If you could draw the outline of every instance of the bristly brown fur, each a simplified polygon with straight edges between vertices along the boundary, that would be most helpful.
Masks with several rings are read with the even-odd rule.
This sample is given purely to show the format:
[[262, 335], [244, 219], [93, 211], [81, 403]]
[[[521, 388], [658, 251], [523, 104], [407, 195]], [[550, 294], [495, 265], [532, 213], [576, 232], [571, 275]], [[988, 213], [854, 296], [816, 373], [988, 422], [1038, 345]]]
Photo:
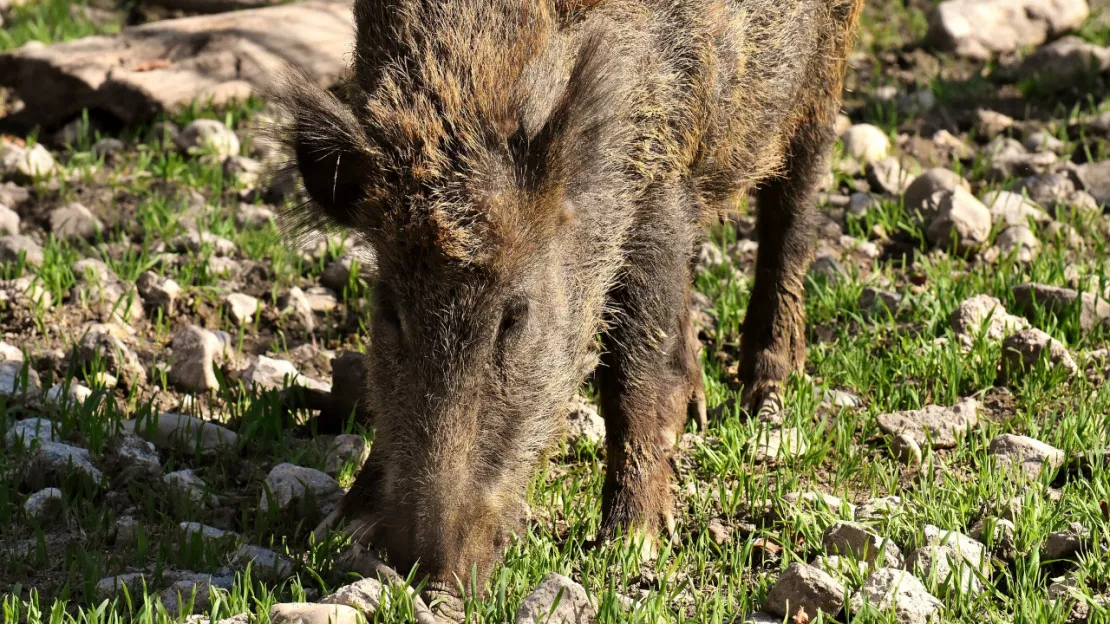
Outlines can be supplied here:
[[810, 252], [810, 204], [830, 147], [845, 65], [862, 2], [856, 0], [356, 0], [355, 87], [346, 103], [294, 76], [279, 95], [290, 117], [284, 135], [313, 202], [285, 217], [292, 231], [331, 225], [349, 228], [375, 248], [379, 265], [370, 357], [377, 431], [373, 452], [342, 508], [345, 516], [402, 564], [417, 564], [435, 582], [487, 576], [541, 453], [557, 438], [566, 402], [596, 362], [597, 333], [603, 333], [598, 380], [608, 433], [603, 536], [637, 526], [653, 533], [673, 523], [669, 488], [671, 447], [691, 404], [704, 403], [696, 341], [688, 314], [691, 254], [705, 224], [734, 208], [738, 198], [755, 192], [760, 212], [760, 253], [752, 301], [745, 327], [742, 372], [753, 400], [767, 402], [804, 355], [801, 285]]

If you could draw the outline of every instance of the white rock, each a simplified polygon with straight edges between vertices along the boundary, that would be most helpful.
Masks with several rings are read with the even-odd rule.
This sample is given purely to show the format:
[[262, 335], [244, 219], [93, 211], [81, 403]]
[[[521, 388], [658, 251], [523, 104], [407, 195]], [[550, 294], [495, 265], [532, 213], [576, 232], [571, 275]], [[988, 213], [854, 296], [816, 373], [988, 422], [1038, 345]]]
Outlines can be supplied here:
[[973, 59], [986, 60], [997, 54], [1017, 52], [1021, 48], [1034, 47], [1083, 23], [1089, 12], [1086, 0], [946, 0], [938, 5], [929, 18], [927, 41], [943, 50]]
[[105, 371], [120, 378], [128, 384], [133, 386], [146, 380], [146, 370], [132, 349], [119, 338], [121, 330], [109, 324], [94, 324], [87, 327], [79, 342], [73, 348], [73, 362], [80, 366], [93, 367], [98, 361]]
[[992, 439], [988, 449], [988, 454], [992, 456], [1004, 467], [1018, 466], [1025, 474], [1034, 479], [1039, 477], [1043, 470], [1055, 470], [1063, 464], [1065, 457], [1064, 452], [1041, 441], [1025, 436], [1010, 434], [1002, 434]]
[[237, 224], [243, 227], [257, 228], [276, 221], [277, 217], [274, 210], [270, 206], [242, 203], [240, 203], [235, 216]]
[[36, 371], [28, 365], [22, 362], [12, 361], [0, 361], [0, 396], [11, 397], [29, 395], [37, 395], [40, 390], [40, 384], [39, 377]]
[[297, 320], [303, 327], [305, 331], [311, 332], [315, 325], [315, 319], [313, 310], [310, 302], [302, 289], [298, 287], [292, 287], [277, 302], [281, 316], [290, 316]]
[[119, 466], [121, 478], [128, 480], [144, 477], [159, 477], [162, 473], [162, 468], [157, 450], [151, 442], [145, 440], [134, 434], [124, 430], [112, 439], [109, 445], [109, 452]]
[[219, 388], [219, 383], [215, 371], [218, 363], [224, 361], [226, 353], [225, 345], [214, 333], [195, 325], [190, 324], [177, 331], [172, 341], [173, 358], [168, 377], [170, 382], [184, 390], [204, 392]]
[[18, 444], [28, 449], [36, 441], [51, 441], [55, 439], [53, 421], [42, 418], [33, 417], [15, 422], [8, 430], [5, 437], [6, 444], [10, 447]]
[[936, 216], [929, 225], [926, 233], [929, 239], [935, 246], [946, 247], [954, 242], [958, 252], [965, 253], [976, 250], [987, 242], [991, 231], [992, 219], [989, 210], [975, 197], [961, 188], [949, 193], [945, 193], [940, 200]]
[[226, 308], [230, 319], [237, 325], [243, 325], [253, 322], [255, 315], [261, 307], [260, 301], [256, 298], [242, 293], [230, 293], [225, 298]]
[[9, 234], [0, 236], [0, 263], [13, 264], [22, 256], [27, 266], [40, 268], [44, 260], [44, 253], [40, 245], [28, 236], [20, 234]]
[[186, 453], [199, 452], [203, 453], [235, 448], [238, 443], [238, 437], [236, 433], [222, 426], [189, 415], [167, 412], [130, 422], [136, 433], [151, 440], [158, 446], [176, 449]]
[[182, 129], [176, 140], [178, 148], [191, 154], [210, 157], [217, 162], [222, 162], [231, 156], [239, 154], [240, 142], [238, 136], [219, 121], [208, 119], [196, 119]]
[[568, 438], [570, 442], [587, 441], [594, 444], [600, 444], [605, 438], [606, 429], [604, 420], [593, 405], [583, 397], [577, 395], [572, 403], [567, 415]]
[[142, 595], [145, 579], [143, 573], [128, 573], [101, 579], [97, 584], [95, 588], [96, 597], [100, 600], [111, 600], [116, 598], [122, 594], [124, 587], [131, 596]]
[[592, 624], [596, 619], [596, 612], [583, 587], [569, 578], [558, 574], [549, 574], [535, 590], [524, 599], [515, 617], [515, 624]]
[[1040, 252], [1041, 244], [1035, 233], [1029, 227], [1022, 225], [1014, 225], [1008, 227], [999, 234], [995, 242], [1000, 253], [1005, 257], [1013, 256], [1016, 261], [1022, 263], [1032, 262]]
[[1035, 367], [1042, 358], [1053, 368], [1065, 370], [1069, 377], [1078, 374], [1079, 368], [1065, 346], [1060, 342], [1041, 330], [1034, 328], [1030, 328], [1016, 333], [1006, 338], [1002, 344], [1001, 370], [1004, 379], [1010, 381], [1015, 380]]
[[325, 287], [311, 287], [303, 292], [309, 304], [309, 308], [312, 312], [327, 313], [336, 309], [340, 305], [335, 291]]
[[364, 614], [369, 620], [381, 608], [388, 609], [390, 604], [390, 591], [375, 578], [365, 578], [353, 583], [339, 588], [332, 594], [321, 599], [320, 602], [326, 604], [342, 604], [353, 608]]
[[16, 235], [20, 233], [20, 224], [21, 220], [18, 213], [6, 206], [0, 204], [0, 234], [9, 235]]
[[213, 497], [209, 492], [206, 483], [191, 469], [184, 469], [164, 475], [163, 480], [171, 495], [185, 499], [195, 504], [204, 505], [213, 502]]
[[186, 521], [179, 524], [179, 529], [183, 532], [183, 536], [186, 541], [198, 540], [203, 543], [217, 542], [221, 542], [225, 540], [236, 540], [242, 537], [233, 532], [223, 530], [196, 522], [190, 522]]
[[50, 177], [56, 170], [56, 162], [48, 150], [40, 144], [36, 144], [28, 148], [0, 141], [0, 178], [9, 178], [20, 183], [28, 183], [37, 178]]
[[994, 221], [1014, 225], [1027, 226], [1032, 222], [1038, 224], [1046, 224], [1053, 219], [1035, 203], [1016, 193], [1008, 191], [993, 191], [983, 196], [983, 202], [987, 207]]
[[23, 506], [24, 512], [27, 516], [42, 524], [54, 522], [60, 519], [63, 510], [64, 500], [62, 491], [56, 488], [45, 488], [28, 497]]
[[802, 610], [811, 618], [816, 617], [818, 612], [834, 617], [842, 610], [845, 600], [845, 591], [843, 586], [835, 579], [824, 571], [804, 563], [794, 562], [782, 574], [769, 592], [764, 602], [764, 610], [780, 617], [793, 618]]
[[259, 504], [259, 509], [264, 512], [269, 509], [271, 498], [279, 510], [287, 511], [310, 500], [322, 508], [333, 506], [344, 493], [334, 479], [321, 471], [283, 462], [272, 469], [266, 479], [266, 488], [263, 492]]
[[828, 527], [823, 534], [823, 546], [828, 553], [842, 555], [883, 567], [900, 567], [902, 563], [901, 551], [895, 543], [872, 532], [861, 525], [851, 522], [839, 522]]
[[889, 153], [891, 147], [889, 137], [879, 128], [870, 124], [855, 124], [848, 128], [840, 137], [843, 144], [845, 154], [864, 164], [879, 160], [886, 157]]
[[358, 611], [351, 607], [339, 604], [287, 603], [273, 605], [269, 614], [271, 624], [358, 624]]
[[204, 253], [207, 247], [218, 256], [229, 256], [235, 254], [236, 244], [230, 240], [207, 231], [203, 232], [192, 230], [172, 239], [169, 243], [169, 248], [178, 253]]
[[19, 362], [24, 362], [24, 355], [21, 349], [6, 342], [0, 341], [0, 361]]
[[797, 428], [769, 428], [760, 430], [756, 437], [748, 443], [749, 448], [757, 459], [765, 461], [770, 461], [789, 458], [804, 454], [808, 448], [803, 432]]
[[248, 188], [257, 187], [263, 170], [263, 164], [254, 158], [234, 154], [227, 157], [223, 164], [224, 173], [230, 178], [236, 178], [240, 184]]
[[57, 384], [51, 387], [47, 392], [45, 398], [47, 404], [59, 407], [78, 405], [82, 403], [92, 396], [92, 389], [74, 381], [67, 385]]
[[292, 576], [295, 570], [294, 562], [287, 557], [265, 548], [253, 545], [243, 545], [236, 551], [231, 564], [238, 569], [243, 571], [250, 564], [253, 577], [272, 582], [281, 582]]
[[1025, 318], [1011, 315], [997, 298], [983, 294], [963, 300], [952, 314], [950, 321], [952, 328], [960, 335], [975, 336], [985, 329], [985, 337], [994, 340], [999, 340], [1012, 333], [1029, 327], [1029, 323]]
[[174, 310], [174, 305], [177, 299], [182, 294], [182, 289], [178, 283], [170, 278], [162, 277], [151, 271], [146, 271], [140, 275], [136, 281], [136, 288], [141, 298], [150, 306], [163, 309], [168, 314], [172, 314]]
[[78, 477], [86, 484], [99, 487], [105, 483], [104, 474], [92, 464], [89, 452], [85, 449], [58, 442], [40, 440], [32, 458], [31, 469], [27, 476], [27, 482], [34, 487], [39, 487], [49, 482], [56, 483], [64, 482], [70, 476]]
[[369, 447], [362, 435], [348, 434], [341, 434], [336, 436], [333, 441], [325, 462], [325, 472], [335, 477], [349, 462], [361, 467], [369, 453]]
[[899, 569], [884, 568], [874, 571], [851, 601], [852, 611], [857, 613], [866, 602], [882, 612], [894, 612], [898, 624], [926, 624], [934, 621], [942, 607], [941, 601], [928, 592], [924, 585], [910, 573]]
[[302, 376], [290, 361], [270, 358], [265, 356], [260, 356], [247, 368], [242, 377], [243, 381], [252, 386], [267, 390], [275, 390], [294, 385], [299, 385], [311, 389], [317, 389], [323, 391], [330, 391], [330, 386], [321, 382]]
[[50, 212], [49, 219], [51, 230], [56, 238], [69, 241], [93, 239], [103, 228], [103, 224], [87, 207], [82, 204], [74, 202], [61, 207], [56, 208]]
[[979, 422], [979, 404], [975, 399], [965, 398], [950, 407], [931, 405], [921, 409], [879, 414], [875, 419], [879, 427], [884, 433], [892, 435], [908, 435], [920, 446], [930, 445], [934, 448], [954, 448], [967, 431]]

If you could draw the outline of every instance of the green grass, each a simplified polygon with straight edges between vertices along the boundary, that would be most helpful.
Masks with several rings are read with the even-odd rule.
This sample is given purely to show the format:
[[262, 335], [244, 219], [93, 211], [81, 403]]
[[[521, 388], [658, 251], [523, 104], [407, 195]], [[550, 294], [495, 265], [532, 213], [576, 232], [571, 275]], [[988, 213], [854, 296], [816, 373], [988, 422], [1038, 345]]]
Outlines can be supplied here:
[[31, 41], [38, 41], [46, 44], [76, 39], [91, 35], [117, 33], [121, 25], [113, 19], [100, 24], [79, 11], [88, 4], [87, 0], [32, 0], [20, 6], [15, 7], [0, 30], [0, 51], [15, 49]]
[[[1014, 311], [1013, 286], [1027, 280], [1064, 285], [1069, 264], [1093, 282], [1110, 279], [1104, 223], [1074, 222], [1088, 246], [1082, 255], [1049, 245], [1034, 263], [979, 263], [929, 247], [899, 201], [884, 199], [877, 210], [844, 224], [844, 233], [867, 240], [876, 226], [912, 249], [912, 261], [845, 261], [847, 274], [835, 282], [810, 282], [807, 291], [807, 367], [788, 384], [785, 426], [800, 430], [806, 451], [771, 464], [756, 458], [751, 445], [769, 430], [737, 408], [736, 354], [751, 285], [752, 266], [731, 261], [697, 276], [696, 288], [710, 299], [715, 327], [709, 330], [703, 360], [710, 410], [719, 413], [707, 432], [690, 437], [679, 462], [679, 527], [656, 561], [640, 563], [634, 546], [588, 547], [599, 526], [605, 451], [589, 443], [565, 446], [537, 472], [530, 489], [533, 518], [496, 568], [486, 597], [467, 601], [471, 621], [512, 622], [522, 599], [549, 572], [562, 572], [583, 583], [600, 605], [600, 622], [730, 623], [759, 608], [779, 573], [792, 562], [817, 558], [824, 528], [849, 515], [846, 509], [787, 502], [790, 495], [814, 490], [854, 503], [894, 494], [902, 499], [897, 512], [870, 524], [907, 552], [920, 543], [926, 523], [966, 533], [980, 519], [997, 516], [1015, 496], [1023, 500], [1012, 558], [994, 558], [984, 594], [946, 593], [945, 622], [1068, 622], [1070, 603], [1051, 604], [1046, 589], [1060, 575], [1080, 579], [1078, 594], [1088, 601], [1110, 593], [1110, 521], [1100, 504], [1110, 499], [1110, 466], [1104, 461], [1080, 462], [1078, 457], [1110, 447], [1110, 390], [1103, 384], [1107, 363], [1088, 359], [1089, 352], [1110, 346], [1110, 328], [1081, 329], [1077, 309], [1058, 315], [1035, 309], [1031, 322], [1066, 344], [1087, 372], [1069, 380], [1043, 364], [1005, 391], [995, 386], [1001, 345], [980, 335], [966, 351], [950, 327], [950, 315], [963, 298], [990, 293]], [[197, 506], [162, 496], [158, 482], [136, 480], [87, 497], [77, 484], [66, 483], [64, 511], [77, 531], [39, 526], [21, 511], [27, 492], [0, 477], [0, 546], [27, 545], [22, 556], [0, 556], [4, 624], [178, 622], [157, 600], [160, 578], [173, 569], [215, 574], [228, 564], [236, 544], [183, 541], [178, 525], [183, 519], [217, 523], [298, 560], [298, 576], [277, 585], [243, 574], [206, 609], [196, 609], [216, 619], [246, 612], [265, 624], [272, 603], [320, 596], [335, 588], [329, 577], [336, 537], [320, 545], [306, 540], [315, 519], [282, 517], [256, 509], [267, 470], [282, 461], [323, 469], [328, 442], [292, 432], [274, 392], [249, 392], [233, 379], [181, 408], [179, 395], [155, 374], [148, 389], [99, 388], [85, 404], [48, 410], [62, 439], [82, 446], [103, 466], [122, 422], [174, 409], [227, 421], [241, 435], [237, 452], [204, 457], [161, 451], [165, 472], [191, 467], [223, 501], [214, 507]], [[121, 217], [90, 243], [46, 242], [44, 266], [35, 272], [19, 263], [2, 267], [4, 279], [32, 274], [61, 303], [79, 279], [72, 266], [81, 257], [100, 257], [125, 281], [150, 270], [178, 281], [191, 304], [175, 316], [152, 316], [144, 337], [156, 363], [184, 319], [203, 318], [205, 326], [231, 333], [240, 356], [263, 351], [285, 356], [308, 340], [294, 324], [261, 315], [251, 327], [237, 328], [220, 307], [227, 288], [207, 250], [166, 261], [162, 244], [187, 231], [183, 216], [237, 244], [238, 260], [256, 260], [265, 277], [259, 296], [273, 313], [276, 296], [291, 286], [316, 285], [328, 261], [345, 251], [337, 241], [316, 258], [289, 249], [273, 224], [242, 229], [234, 220], [241, 185], [216, 165], [143, 140], [146, 128], [128, 129], [128, 150], [109, 164], [91, 156], [92, 135], [83, 136], [59, 159], [68, 170], [89, 172], [77, 182], [37, 186], [38, 198], [57, 203], [79, 199], [90, 188], [99, 188]], [[880, 413], [952, 402], [975, 395], [992, 410], [955, 450], [925, 450], [922, 469], [909, 469], [894, 457], [875, 420]], [[987, 454], [990, 440], [1004, 431], [1027, 434], [1066, 451], [1069, 467], [1029, 484], [999, 470]], [[358, 301], [367, 286], [354, 278], [314, 336], [322, 349], [362, 349], [370, 311]], [[52, 0], [19, 9], [0, 36], [0, 47], [13, 47], [30, 38], [58, 40], [86, 33]], [[867, 11], [868, 52], [894, 49], [922, 35], [924, 10], [895, 3]], [[37, 311], [21, 329], [26, 345], [65, 348], [78, 338], [58, 322], [68, 303]], [[1082, 522], [1093, 546], [1071, 562], [1042, 561], [1039, 553], [1049, 534]], [[150, 588], [106, 602], [94, 594], [97, 580], [136, 568], [152, 572]], [[897, 314], [866, 317], [857, 304], [861, 290], [879, 284], [905, 296]], [[173, 117], [179, 124], [204, 116], [242, 127], [264, 104], [253, 101], [221, 111], [197, 105]], [[105, 365], [98, 359], [87, 368], [42, 374], [42, 386], [92, 379]], [[834, 408], [815, 400], [815, 389], [841, 389], [861, 398], [859, 408]], [[860, 115], [895, 136], [902, 121], [893, 109], [872, 106]], [[392, 608], [375, 614], [374, 622], [411, 621], [411, 604], [398, 592]], [[33, 408], [0, 399], [0, 436]], [[123, 514], [138, 519], [140, 530], [134, 544], [119, 545], [113, 528]], [[984, 193], [987, 161], [980, 159], [960, 169]], [[710, 521], [729, 527], [732, 536], [719, 546], [708, 535]], [[23, 453], [0, 453], [0, 475], [23, 462]], [[870, 610], [851, 615], [852, 622], [888, 622], [889, 615]], [[1106, 142], [1060, 135], [1072, 145], [1088, 145], [1095, 158]], [[736, 241], [729, 228], [712, 232], [724, 249]], [[1110, 621], [1110, 610], [1092, 605], [1091, 621]], [[348, 464], [338, 478], [349, 486], [357, 467]], [[189, 206], [188, 190], [201, 192], [204, 206]], [[351, 422], [347, 430], [373, 440], [373, 433]], [[618, 604], [626, 596], [638, 599], [630, 613]], [[852, 574], [845, 584], [854, 591], [864, 579]], [[62, 544], [47, 539], [60, 533], [71, 538]], [[1009, 189], [1016, 179], [991, 184]], [[943, 594], [943, 579], [929, 588]]]

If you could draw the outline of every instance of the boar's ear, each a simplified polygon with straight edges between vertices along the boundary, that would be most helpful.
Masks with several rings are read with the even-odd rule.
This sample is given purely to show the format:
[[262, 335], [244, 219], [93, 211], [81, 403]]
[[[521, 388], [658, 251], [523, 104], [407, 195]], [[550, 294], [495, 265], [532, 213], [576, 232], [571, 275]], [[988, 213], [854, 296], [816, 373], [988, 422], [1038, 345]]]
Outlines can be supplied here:
[[372, 174], [373, 160], [363, 129], [348, 106], [331, 94], [301, 75], [288, 73], [272, 96], [284, 110], [286, 118], [280, 132], [280, 140], [294, 156], [290, 166], [299, 172], [315, 210], [300, 210], [295, 214], [286, 215], [287, 226], [301, 230], [318, 229], [322, 218], [334, 225], [356, 228], [364, 219], [359, 208]]
[[597, 168], [628, 129], [622, 111], [627, 102], [627, 80], [622, 80], [623, 56], [615, 51], [604, 31], [598, 28], [583, 35], [568, 81], [543, 125], [528, 143], [526, 163], [529, 183], [545, 188], [585, 183], [588, 176], [600, 172]]

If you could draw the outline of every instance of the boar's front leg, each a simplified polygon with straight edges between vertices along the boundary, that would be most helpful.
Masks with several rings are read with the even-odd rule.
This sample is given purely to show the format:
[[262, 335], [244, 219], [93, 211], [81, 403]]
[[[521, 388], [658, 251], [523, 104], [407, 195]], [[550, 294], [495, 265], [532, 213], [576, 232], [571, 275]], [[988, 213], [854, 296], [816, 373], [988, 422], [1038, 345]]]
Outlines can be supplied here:
[[691, 404], [697, 404], [704, 395], [696, 347], [697, 334], [691, 330], [689, 260], [696, 234], [696, 224], [677, 206], [671, 210], [663, 209], [651, 215], [659, 223], [640, 226], [635, 234], [625, 274], [609, 296], [613, 310], [603, 342], [604, 348], [596, 374], [607, 433], [607, 470], [603, 493], [603, 520], [599, 539], [608, 540], [620, 535], [643, 534], [645, 548], [653, 548], [657, 534], [664, 528], [673, 529], [674, 522], [671, 484], [673, 447], [684, 426]]
[[781, 385], [791, 372], [801, 370], [805, 357], [804, 282], [812, 254], [814, 195], [834, 138], [832, 128], [809, 121], [797, 130], [787, 149], [785, 168], [781, 175], [764, 183], [757, 191], [759, 245], [755, 280], [743, 329], [740, 374], [749, 406], [763, 418], [775, 418], [782, 410]]

